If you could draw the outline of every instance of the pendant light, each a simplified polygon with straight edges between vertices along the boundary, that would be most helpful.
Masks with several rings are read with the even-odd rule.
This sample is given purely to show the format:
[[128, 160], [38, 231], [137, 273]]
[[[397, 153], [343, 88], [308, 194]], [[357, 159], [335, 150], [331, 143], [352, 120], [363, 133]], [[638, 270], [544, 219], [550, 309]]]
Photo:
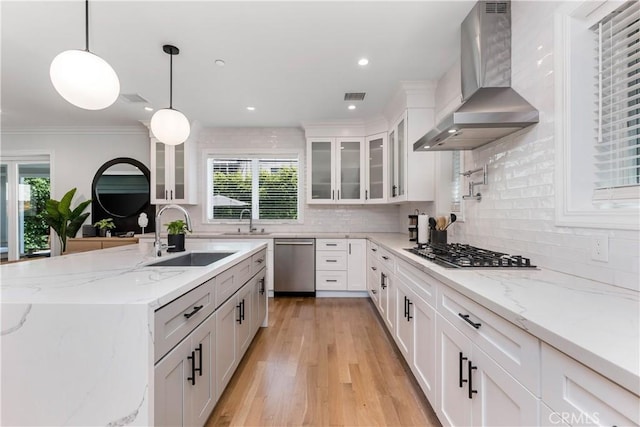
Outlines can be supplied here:
[[85, 0], [85, 30], [86, 46], [85, 50], [67, 50], [57, 55], [53, 60], [50, 67], [50, 78], [55, 89], [65, 100], [78, 107], [89, 110], [100, 110], [108, 107], [113, 104], [119, 95], [120, 87], [118, 76], [110, 65], [103, 59], [89, 51], [89, 10], [88, 0]]
[[178, 145], [182, 143], [189, 137], [190, 131], [190, 127], [189, 122], [185, 115], [172, 107], [172, 62], [173, 56], [179, 54], [179, 49], [171, 45], [163, 45], [163, 51], [170, 55], [170, 103], [169, 108], [157, 110], [152, 117], [150, 124], [151, 130], [154, 135], [159, 141], [169, 145]]

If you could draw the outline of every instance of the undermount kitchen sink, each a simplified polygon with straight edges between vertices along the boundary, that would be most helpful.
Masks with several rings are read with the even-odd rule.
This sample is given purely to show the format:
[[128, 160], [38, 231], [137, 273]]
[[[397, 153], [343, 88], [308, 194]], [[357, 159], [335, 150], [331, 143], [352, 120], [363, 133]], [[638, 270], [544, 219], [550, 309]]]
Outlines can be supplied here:
[[227, 232], [223, 233], [223, 235], [227, 235], [244, 236], [252, 235], [263, 236], [271, 234], [272, 233], [264, 232], [260, 232], [256, 231], [252, 232], [240, 232], [236, 231], [234, 232]]
[[193, 266], [205, 266], [225, 258], [235, 253], [236, 252], [193, 252], [179, 256], [163, 260], [148, 264], [148, 266], [158, 267]]

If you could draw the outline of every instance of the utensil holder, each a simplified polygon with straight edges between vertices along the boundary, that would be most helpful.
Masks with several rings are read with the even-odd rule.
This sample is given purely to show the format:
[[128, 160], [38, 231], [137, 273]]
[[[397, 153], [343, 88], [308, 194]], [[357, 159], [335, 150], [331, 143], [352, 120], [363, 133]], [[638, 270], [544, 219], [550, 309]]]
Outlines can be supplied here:
[[446, 245], [447, 243], [447, 231], [445, 230], [439, 230], [431, 229], [430, 232], [430, 240], [431, 244], [437, 244]]

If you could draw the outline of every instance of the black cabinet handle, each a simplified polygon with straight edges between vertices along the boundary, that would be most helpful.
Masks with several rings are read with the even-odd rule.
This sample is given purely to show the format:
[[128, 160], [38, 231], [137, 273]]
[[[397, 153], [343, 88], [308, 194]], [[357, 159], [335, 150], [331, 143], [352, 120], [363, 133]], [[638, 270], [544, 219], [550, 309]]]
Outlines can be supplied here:
[[340, 197], [340, 190], [337, 190], [337, 198], [339, 201]]
[[263, 259], [259, 259], [254, 262], [261, 264], [259, 263], [261, 263], [265, 260]]
[[330, 246], [334, 247], [337, 246], [337, 243], [326, 243], [326, 246]]
[[372, 294], [377, 294], [377, 291], [374, 289], [371, 290]]
[[365, 190], [365, 200], [368, 200], [368, 190]]
[[468, 381], [464, 379], [463, 378], [463, 367], [464, 361], [468, 360], [467, 359], [466, 357], [463, 357], [463, 353], [459, 351], [459, 387], [463, 389], [463, 384]]
[[244, 321], [245, 319], [245, 302], [244, 298], [241, 302], [241, 320]]
[[168, 200], [168, 190], [165, 190], [165, 200]]
[[477, 366], [473, 366], [471, 361], [468, 361], [468, 381], [469, 379], [468, 395], [469, 399], [473, 399], [473, 394], [478, 392], [477, 390], [473, 390], [472, 379], [472, 371], [477, 369]]
[[337, 282], [337, 280], [335, 279], [326, 279], [326, 282], [330, 282], [334, 283], [332, 282]]
[[392, 197], [395, 197], [397, 195], [396, 190], [397, 190], [397, 186], [395, 185], [393, 185], [392, 188]]
[[326, 259], [328, 260], [324, 260], [329, 263], [329, 262], [334, 263], [338, 262], [337, 261], [336, 259]]
[[238, 304], [236, 307], [238, 311], [238, 316], [236, 320], [239, 324], [242, 324], [241, 309], [241, 304]]
[[348, 248], [349, 246], [348, 252], [350, 256], [351, 253], [351, 243], [349, 243]]
[[407, 303], [408, 301], [407, 308], [407, 321], [409, 321], [414, 317], [410, 315], [411, 310], [411, 305], [413, 304], [410, 299], [407, 298]]
[[[199, 372], [199, 376], [202, 376], [202, 366], [203, 368], [202, 359], [202, 343], [200, 343], [198, 347], [198, 348], [195, 349], [196, 352], [198, 352], [199, 358], [199, 366], [198, 368], [194, 368], [194, 372], [197, 371]], [[194, 365], [195, 367], [195, 363], [194, 361]]]
[[192, 351], [190, 356], [187, 357], [188, 360], [191, 360], [191, 376], [187, 378], [187, 381], [191, 381], [191, 385], [195, 385], [195, 353], [196, 352]]
[[260, 281], [261, 286], [259, 291], [261, 295], [263, 295], [265, 291], [265, 278], [261, 278]]
[[170, 190], [170, 199], [173, 200], [173, 190]]
[[377, 268], [376, 267], [372, 267], [370, 268], [374, 271], [377, 271]]
[[389, 260], [389, 257], [385, 256], [383, 256], [381, 257], [385, 260]]
[[386, 278], [387, 276], [383, 273], [381, 273], [381, 285], [382, 289], [386, 289], [387, 285], [386, 282]]
[[471, 320], [470, 319], [470, 315], [467, 314], [463, 315], [462, 313], [458, 313], [459, 317], [460, 317], [475, 328], [475, 329], [479, 329], [481, 325], [481, 323], [476, 323]]
[[403, 317], [406, 319], [408, 315], [408, 306], [407, 304], [408, 300], [406, 296], [404, 296], [404, 312]]
[[334, 200], [334, 191], [336, 190], [332, 190], [332, 198], [330, 199]]
[[184, 313], [184, 317], [188, 319], [198, 312], [199, 310], [203, 308], [203, 305], [199, 305], [201, 306], [197, 306], [193, 307], [193, 308], [192, 312], [188, 313]]
[[377, 249], [376, 248], [372, 248], [370, 249], [374, 252], [377, 252]]

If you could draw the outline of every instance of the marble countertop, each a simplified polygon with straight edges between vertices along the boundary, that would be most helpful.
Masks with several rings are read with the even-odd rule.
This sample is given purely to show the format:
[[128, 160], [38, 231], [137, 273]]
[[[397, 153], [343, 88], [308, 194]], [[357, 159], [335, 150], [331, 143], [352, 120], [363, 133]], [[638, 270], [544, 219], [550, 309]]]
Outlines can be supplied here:
[[3, 304], [146, 304], [153, 308], [161, 306], [194, 288], [227, 268], [235, 260], [257, 252], [266, 247], [266, 243], [252, 240], [229, 242], [219, 241], [209, 242], [193, 240], [186, 245], [187, 251], [232, 252], [236, 253], [219, 261], [203, 267], [151, 267], [146, 264], [182, 255], [187, 252], [172, 254], [163, 253], [163, 257], [155, 258], [151, 243], [143, 243], [36, 260], [1, 266], [0, 298]]
[[451, 287], [537, 337], [640, 396], [640, 301], [638, 292], [545, 269], [508, 271], [497, 269], [447, 269], [404, 250], [412, 246], [406, 235], [386, 233], [368, 234], [369, 239], [393, 252], [400, 258]]

